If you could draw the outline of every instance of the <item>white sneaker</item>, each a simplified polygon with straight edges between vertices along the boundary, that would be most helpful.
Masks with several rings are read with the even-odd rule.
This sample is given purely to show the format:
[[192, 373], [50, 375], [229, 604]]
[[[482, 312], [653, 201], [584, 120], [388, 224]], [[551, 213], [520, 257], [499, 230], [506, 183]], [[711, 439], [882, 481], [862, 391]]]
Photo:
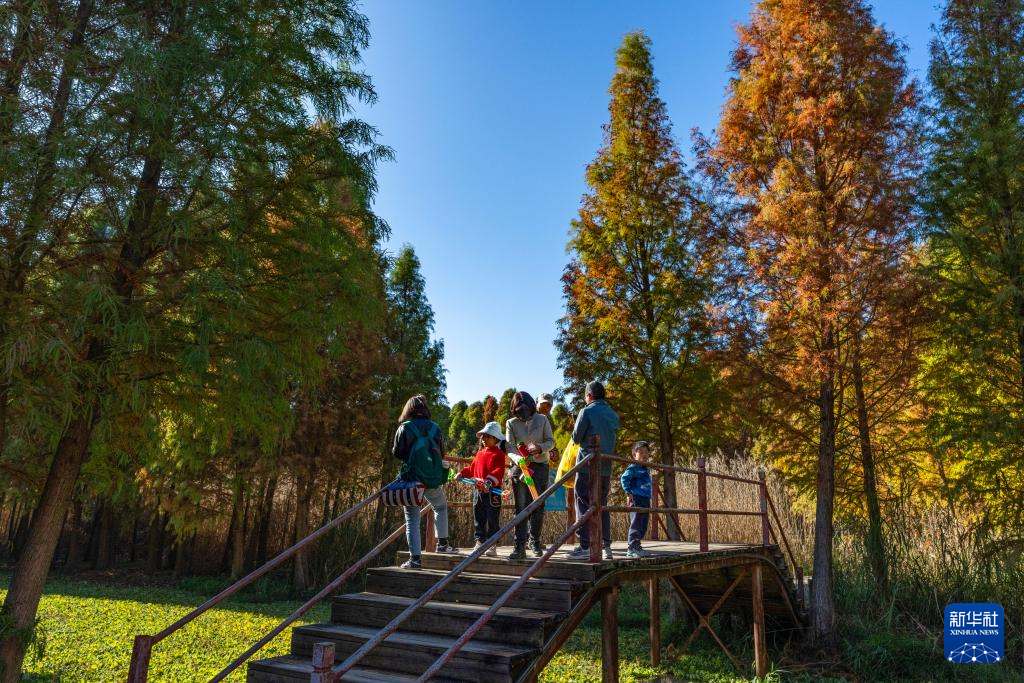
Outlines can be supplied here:
[[479, 542], [476, 542], [472, 552], [475, 552], [483, 547], [483, 543]]
[[498, 557], [497, 545], [492, 545], [484, 554], [491, 557]]
[[613, 560], [614, 558], [611, 546], [605, 546], [603, 549], [603, 560]]

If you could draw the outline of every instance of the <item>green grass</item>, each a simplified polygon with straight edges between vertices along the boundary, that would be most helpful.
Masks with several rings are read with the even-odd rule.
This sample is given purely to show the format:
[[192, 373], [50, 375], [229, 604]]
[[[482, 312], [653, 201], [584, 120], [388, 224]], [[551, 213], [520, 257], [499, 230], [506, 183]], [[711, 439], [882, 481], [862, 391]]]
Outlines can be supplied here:
[[[32, 652], [26, 662], [27, 681], [124, 681], [134, 634], [156, 633], [226, 585], [220, 579], [189, 579], [173, 587], [131, 587], [56, 577], [48, 583], [40, 608], [41, 652]], [[927, 640], [913, 637], [908, 630], [877, 618], [848, 612], [843, 619], [841, 661], [814, 667], [787, 663], [795, 655], [807, 655], [796, 641], [786, 651], [782, 642], [769, 643], [772, 660], [782, 662], [767, 680], [797, 683], [855, 681], [1018, 681], [1020, 673], [1001, 666], [976, 667], [946, 664]], [[207, 680], [301, 603], [283, 598], [285, 592], [273, 584], [265, 583], [208, 613], [155, 647], [150, 680], [181, 682]], [[676, 651], [690, 629], [663, 616], [663, 665], [650, 667], [645, 594], [638, 586], [627, 586], [620, 595], [620, 676], [624, 683], [656, 680], [738, 683], [752, 680], [736, 671], [707, 635], [700, 636], [686, 654]], [[600, 613], [595, 609], [540, 676], [544, 683], [601, 681]], [[728, 644], [740, 662], [753, 660], [749, 634], [742, 632]], [[289, 642], [288, 630], [264, 649], [259, 656], [286, 654]], [[868, 595], [841, 581], [847, 608], [853, 602], [870, 603]], [[319, 605], [301, 623], [327, 620], [327, 605]], [[239, 682], [245, 679], [244, 666], [227, 680]]]
[[[39, 610], [42, 653], [31, 652], [24, 668], [30, 681], [123, 681], [127, 672], [133, 637], [137, 633], [155, 633], [185, 614], [216, 591], [219, 583], [203, 582], [211, 589], [202, 593], [180, 588], [152, 587], [125, 587], [56, 578], [49, 582]], [[260, 601], [260, 593], [250, 593], [209, 612], [156, 646], [151, 665], [151, 681], [181, 682], [207, 680], [295, 609], [301, 602], [284, 600]], [[287, 631], [265, 647], [261, 656], [286, 654], [290, 638]], [[327, 618], [327, 605], [320, 605], [307, 615], [307, 621], [321, 621]], [[238, 682], [245, 680], [244, 665], [227, 680]]]

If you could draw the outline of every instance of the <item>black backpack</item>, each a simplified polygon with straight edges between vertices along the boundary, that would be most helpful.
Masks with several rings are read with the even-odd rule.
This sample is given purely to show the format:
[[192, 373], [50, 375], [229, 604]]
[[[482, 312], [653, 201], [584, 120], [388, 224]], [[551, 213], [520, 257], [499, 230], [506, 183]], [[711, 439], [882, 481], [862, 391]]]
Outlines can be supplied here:
[[435, 488], [447, 482], [447, 473], [443, 465], [442, 455], [437, 443], [439, 429], [436, 423], [431, 423], [430, 428], [425, 435], [410, 421], [403, 423], [404, 428], [410, 430], [416, 439], [409, 451], [408, 457], [401, 470], [402, 478], [409, 481], [417, 481], [422, 483], [428, 488]]

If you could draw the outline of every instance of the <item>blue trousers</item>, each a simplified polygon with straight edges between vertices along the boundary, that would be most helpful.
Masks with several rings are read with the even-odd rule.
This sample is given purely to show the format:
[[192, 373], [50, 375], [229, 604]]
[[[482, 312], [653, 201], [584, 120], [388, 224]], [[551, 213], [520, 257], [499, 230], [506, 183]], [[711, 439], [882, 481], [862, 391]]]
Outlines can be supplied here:
[[[641, 548], [641, 542], [647, 532], [650, 514], [646, 513], [630, 512], [630, 524], [628, 534], [628, 548], [638, 550]], [[649, 507], [651, 498], [647, 497], [637, 496], [632, 496], [635, 504], [634, 507]]]

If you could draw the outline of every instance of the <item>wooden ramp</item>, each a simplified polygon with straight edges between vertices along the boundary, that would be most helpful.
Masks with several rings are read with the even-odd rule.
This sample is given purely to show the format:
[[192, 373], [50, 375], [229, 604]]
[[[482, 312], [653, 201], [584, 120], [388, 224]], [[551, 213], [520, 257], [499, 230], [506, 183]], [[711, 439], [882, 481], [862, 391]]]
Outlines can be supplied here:
[[[706, 618], [729, 610], [753, 612], [757, 640], [758, 604], [768, 630], [802, 628], [806, 621], [801, 594], [777, 546], [713, 544], [703, 553], [696, 543], [651, 541], [645, 544], [652, 557], [627, 560], [625, 544], [614, 544], [615, 559], [592, 564], [566, 560], [562, 552], [552, 558], [444, 668], [435, 680], [501, 682], [533, 681], [590, 610], [600, 602], [607, 624], [615, 608], [619, 586], [628, 583], [646, 583], [657, 601], [658, 579], [667, 579], [695, 614], [696, 632], [706, 629], [718, 640]], [[498, 557], [482, 557], [414, 615], [343, 677], [343, 681], [415, 681], [522, 573], [533, 560], [509, 561], [510, 547], [500, 547]], [[464, 559], [465, 555], [424, 554], [422, 570], [383, 567], [368, 570], [366, 592], [334, 596], [330, 622], [294, 628], [290, 655], [250, 662], [247, 680], [251, 683], [293, 683], [310, 681], [314, 643], [331, 642], [340, 661], [352, 653]], [[660, 627], [652, 623], [652, 658], [657, 658]], [[605, 644], [604, 657], [618, 657], [612, 645]], [[743, 667], [720, 642], [736, 666]], [[764, 631], [759, 634], [763, 653]]]

